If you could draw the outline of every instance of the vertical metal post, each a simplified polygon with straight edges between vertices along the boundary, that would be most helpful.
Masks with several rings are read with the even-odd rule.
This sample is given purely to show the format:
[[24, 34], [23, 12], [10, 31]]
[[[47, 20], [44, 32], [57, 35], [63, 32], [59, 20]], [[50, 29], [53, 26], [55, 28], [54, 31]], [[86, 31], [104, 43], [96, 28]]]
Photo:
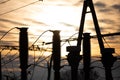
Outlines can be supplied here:
[[21, 74], [21, 80], [27, 80], [27, 75], [28, 61], [28, 37], [27, 28], [19, 28], [20, 30], [20, 36], [19, 41], [20, 39], [19, 44], [20, 48], [19, 46], [20, 50], [19, 48], [20, 55], [19, 53], [20, 58], [20, 62]]
[[53, 31], [53, 68], [55, 72], [54, 73], [54, 80], [60, 80], [60, 74], [59, 69], [60, 71], [60, 65], [61, 53], [60, 42], [60, 38], [59, 31], [55, 30], [57, 31]]
[[84, 80], [90, 80], [90, 69], [91, 55], [91, 50], [90, 37], [90, 33], [84, 33], [83, 36], [84, 36], [83, 39], [83, 57], [84, 71]]

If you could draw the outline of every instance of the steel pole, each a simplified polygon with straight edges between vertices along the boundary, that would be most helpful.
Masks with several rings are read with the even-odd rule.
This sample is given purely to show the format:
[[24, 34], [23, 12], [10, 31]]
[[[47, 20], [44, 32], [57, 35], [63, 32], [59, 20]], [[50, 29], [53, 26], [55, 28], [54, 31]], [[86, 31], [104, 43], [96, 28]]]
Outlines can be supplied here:
[[84, 80], [90, 80], [90, 69], [91, 55], [91, 50], [90, 37], [90, 33], [84, 33], [83, 36], [84, 36], [83, 39], [83, 59], [84, 69], [83, 67], [84, 73]]
[[61, 54], [60, 41], [60, 37], [59, 32], [61, 32], [56, 30], [54, 31], [53, 32], [53, 55], [52, 53], [53, 57], [53, 68], [55, 72], [54, 73], [54, 80], [60, 80], [60, 71], [59, 73], [60, 68], [60, 64]]
[[19, 41], [20, 39], [19, 43], [20, 49], [19, 48], [20, 55], [19, 53], [20, 58], [20, 62], [21, 74], [21, 80], [27, 80], [27, 75], [28, 61], [28, 39], [27, 28], [19, 28], [20, 30], [20, 36]]

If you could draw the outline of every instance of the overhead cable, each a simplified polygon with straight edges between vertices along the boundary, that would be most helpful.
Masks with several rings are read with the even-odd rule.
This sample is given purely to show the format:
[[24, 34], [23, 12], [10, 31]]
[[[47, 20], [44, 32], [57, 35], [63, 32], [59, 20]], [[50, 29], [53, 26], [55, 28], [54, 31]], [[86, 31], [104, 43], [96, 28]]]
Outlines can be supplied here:
[[0, 41], [12, 30], [18, 27], [13, 27], [15, 28], [12, 28], [5, 33], [0, 39]]
[[23, 6], [17, 8], [6, 12], [0, 14], [0, 16], [10, 13], [23, 8], [36, 3], [40, 1], [40, 0], [36, 1], [35, 1]]

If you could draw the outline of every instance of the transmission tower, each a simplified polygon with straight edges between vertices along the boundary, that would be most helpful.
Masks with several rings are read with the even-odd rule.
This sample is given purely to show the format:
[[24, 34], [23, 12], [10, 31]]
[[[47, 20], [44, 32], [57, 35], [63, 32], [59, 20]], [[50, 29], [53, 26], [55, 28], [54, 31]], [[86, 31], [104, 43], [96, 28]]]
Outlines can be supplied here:
[[[94, 25], [97, 36], [98, 42], [100, 49], [100, 50], [102, 57], [102, 61], [103, 65], [105, 68], [105, 70], [106, 80], [113, 80], [111, 71], [111, 67], [112, 67], [114, 62], [116, 61], [116, 57], [115, 57], [111, 54], [114, 53], [114, 48], [105, 48], [104, 45], [102, 38], [101, 32], [99, 26], [96, 14], [92, 0], [84, 0], [82, 13], [80, 25], [78, 37], [77, 42], [77, 46], [71, 46], [67, 47], [67, 51], [71, 52], [68, 55], [68, 61], [70, 65], [72, 70], [71, 69], [72, 74], [72, 80], [78, 80], [76, 79], [78, 78], [74, 79], [74, 78], [78, 76], [76, 76], [77, 74], [77, 70], [80, 59], [80, 55], [79, 54], [81, 50], [81, 44], [83, 37], [82, 38], [83, 33], [85, 18], [85, 17], [87, 13], [91, 13], [92, 15]], [[84, 71], [85, 77], [84, 75], [84, 80], [90, 80], [89, 77], [89, 67], [86, 67], [89, 62], [88, 60], [90, 60], [90, 55], [89, 53], [89, 57], [85, 50], [83, 49], [85, 52], [83, 52], [83, 56], [84, 60], [83, 58], [84, 66]], [[87, 11], [87, 9], [89, 6], [90, 11]], [[88, 39], [89, 41], [89, 36]], [[86, 41], [85, 39], [84, 41]], [[89, 44], [88, 46], [90, 46]], [[86, 47], [86, 44], [85, 45]], [[89, 47], [88, 48], [89, 50]]]

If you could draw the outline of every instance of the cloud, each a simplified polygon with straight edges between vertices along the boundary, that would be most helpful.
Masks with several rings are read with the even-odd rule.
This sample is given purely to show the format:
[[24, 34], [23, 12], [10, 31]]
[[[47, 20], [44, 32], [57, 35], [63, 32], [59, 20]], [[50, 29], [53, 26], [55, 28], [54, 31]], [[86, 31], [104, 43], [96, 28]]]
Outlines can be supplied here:
[[65, 26], [69, 28], [72, 28], [73, 30], [78, 31], [79, 29], [80, 28], [76, 26], [76, 25], [64, 22], [60, 22], [60, 25], [61, 23], [64, 27]]
[[6, 27], [6, 25], [2, 23], [0, 23], [0, 29], [7, 28], [9, 27]]
[[108, 19], [100, 19], [99, 21], [102, 25], [100, 26], [104, 29], [101, 29], [105, 32], [108, 32], [106, 31], [111, 32], [119, 32], [120, 28], [119, 29], [120, 25], [113, 19], [106, 18]]
[[0, 19], [1, 22], [6, 22], [19, 25], [27, 25], [19, 22], [18, 22], [6, 19]]
[[120, 4], [115, 4], [111, 6], [113, 9], [120, 11]]
[[48, 26], [46, 23], [39, 21], [32, 19], [24, 19], [31, 22], [32, 22], [32, 23], [41, 25]]
[[[104, 2], [105, 3], [99, 1], [94, 4], [100, 12], [110, 12], [110, 13], [113, 13], [113, 10], [117, 10], [120, 11], [120, 4], [117, 3], [112, 3], [112, 2], [108, 5], [108, 3], [107, 2]], [[112, 3], [112, 4], [111, 3]], [[111, 4], [111, 5], [110, 5]]]
[[110, 10], [112, 9], [108, 7], [108, 5], [102, 2], [99, 1], [94, 4], [95, 6], [96, 8], [97, 6], [97, 10], [99, 11], [100, 14], [100, 12], [105, 13], [112, 11]]
[[73, 27], [74, 25], [68, 23], [60, 22], [62, 24], [66, 26]]
[[8, 45], [13, 46], [18, 45], [18, 41], [0, 41], [1, 44], [0, 45], [6, 45], [7, 46]]
[[114, 24], [116, 22], [114, 20], [106, 19], [101, 19], [98, 21], [108, 24]]
[[102, 2], [99, 1], [94, 4], [94, 5], [100, 8], [105, 8], [106, 6], [106, 4]]
[[0, 33], [6, 33], [6, 31], [0, 30]]
[[105, 12], [110, 12], [112, 10], [108, 8], [102, 8], [100, 9], [99, 10], [99, 11], [104, 13]]

